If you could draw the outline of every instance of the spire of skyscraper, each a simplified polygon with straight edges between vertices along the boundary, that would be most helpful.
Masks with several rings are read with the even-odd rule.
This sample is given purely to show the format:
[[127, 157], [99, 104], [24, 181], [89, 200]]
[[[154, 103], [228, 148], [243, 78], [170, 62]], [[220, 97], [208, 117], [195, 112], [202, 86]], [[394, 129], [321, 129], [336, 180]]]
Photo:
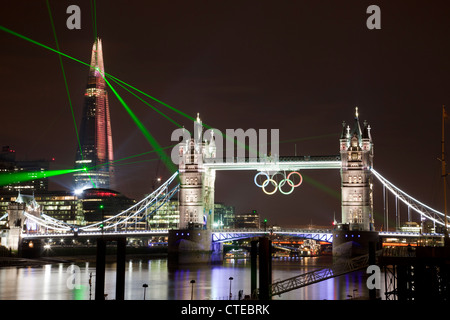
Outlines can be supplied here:
[[97, 38], [92, 48], [91, 61], [84, 101], [84, 105], [82, 119], [80, 127], [80, 144], [76, 153], [75, 168], [85, 168], [87, 169], [74, 174], [75, 189], [92, 188], [110, 188], [112, 184], [113, 174], [113, 149], [109, 106], [105, 80], [104, 79], [104, 70], [102, 46], [101, 40]]
[[102, 44], [101, 39], [97, 38], [93, 45], [91, 57], [91, 61], [90, 76], [95, 76], [99, 75], [100, 72], [103, 76], [104, 74], [104, 66], [103, 61]]

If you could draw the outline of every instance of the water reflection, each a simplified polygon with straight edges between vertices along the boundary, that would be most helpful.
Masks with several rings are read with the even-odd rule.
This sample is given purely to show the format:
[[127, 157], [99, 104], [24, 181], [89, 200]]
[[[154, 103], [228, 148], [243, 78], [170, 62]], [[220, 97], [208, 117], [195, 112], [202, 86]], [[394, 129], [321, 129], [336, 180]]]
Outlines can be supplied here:
[[[232, 277], [231, 284], [232, 299], [236, 299], [240, 290], [245, 294], [251, 295], [250, 272], [250, 260], [225, 260], [222, 265], [209, 265], [185, 266], [173, 271], [168, 269], [167, 259], [153, 259], [149, 260], [131, 260], [126, 264], [125, 285], [125, 300], [143, 300], [145, 291], [145, 300], [190, 300], [192, 295], [194, 300], [213, 299], [229, 299], [230, 287], [230, 277]], [[56, 264], [39, 267], [16, 268], [12, 267], [0, 268], [0, 300], [85, 300], [94, 299], [95, 293], [95, 263], [86, 262], [77, 264]], [[367, 294], [365, 282], [367, 277], [364, 270], [327, 280], [274, 297], [273, 300], [342, 300]], [[285, 279], [323, 267], [328, 262], [318, 258], [303, 258], [297, 259], [273, 260], [272, 277], [273, 281]], [[105, 293], [108, 299], [115, 299], [116, 263], [106, 264], [105, 283]], [[193, 285], [190, 280], [196, 280]], [[148, 287], [144, 288], [145, 283]]]

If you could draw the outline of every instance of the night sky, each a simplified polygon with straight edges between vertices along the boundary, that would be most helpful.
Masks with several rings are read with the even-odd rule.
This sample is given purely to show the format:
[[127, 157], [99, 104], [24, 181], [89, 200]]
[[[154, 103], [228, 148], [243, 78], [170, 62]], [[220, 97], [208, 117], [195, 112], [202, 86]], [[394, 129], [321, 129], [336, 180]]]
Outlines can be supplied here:
[[[370, 123], [375, 147], [374, 167], [382, 175], [413, 196], [439, 210], [443, 210], [442, 181], [440, 175], [442, 105], [450, 105], [450, 6], [447, 1], [284, 1], [116, 1], [96, 0], [98, 36], [103, 40], [105, 71], [195, 118], [198, 112], [203, 122], [217, 129], [280, 129], [281, 155], [328, 155], [338, 154], [342, 120], [352, 124], [355, 105], [359, 108], [361, 122], [366, 120]], [[76, 135], [58, 55], [0, 30], [1, 118], [0, 143], [15, 148], [18, 159], [56, 158], [50, 169], [65, 169], [73, 167], [77, 145]], [[236, 212], [246, 212], [255, 209], [272, 224], [299, 226], [310, 224], [330, 226], [334, 215], [340, 220], [340, 199], [324, 189], [306, 182], [289, 196], [267, 196], [253, 182], [254, 172], [228, 172], [216, 172], [216, 200], [236, 207]], [[94, 36], [90, 1], [59, 1], [49, 1], [61, 51], [89, 63]], [[45, 1], [2, 0], [0, 14], [0, 25], [54, 48], [55, 42]], [[152, 148], [113, 94], [109, 91], [115, 159], [147, 152]], [[162, 162], [148, 161], [116, 167], [119, 182], [115, 189], [136, 199], [151, 191], [152, 181], [157, 175], [166, 179], [169, 175]], [[117, 87], [120, 94], [162, 146], [172, 146], [170, 138], [175, 126], [126, 92]], [[86, 66], [65, 58], [63, 62], [77, 124], [79, 126], [88, 71]], [[340, 195], [340, 175], [338, 170], [303, 171], [302, 173]], [[77, 3], [81, 10], [81, 31], [66, 28], [67, 6]], [[381, 30], [368, 30], [366, 8], [373, 3], [381, 8]], [[382, 222], [382, 190], [379, 182], [375, 182], [375, 223], [378, 229]], [[52, 190], [71, 190], [71, 175], [50, 179]], [[151, 103], [188, 129], [193, 128], [191, 121], [147, 99]], [[132, 159], [136, 161], [155, 159], [154, 154]]]

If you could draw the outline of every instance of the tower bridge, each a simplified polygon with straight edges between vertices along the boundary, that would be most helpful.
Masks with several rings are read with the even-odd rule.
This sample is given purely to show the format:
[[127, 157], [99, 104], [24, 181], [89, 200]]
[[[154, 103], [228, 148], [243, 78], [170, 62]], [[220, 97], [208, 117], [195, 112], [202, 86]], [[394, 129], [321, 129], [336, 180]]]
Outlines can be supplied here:
[[[214, 191], [216, 170], [247, 170], [255, 172], [254, 184], [269, 195], [277, 191], [287, 194], [302, 183], [302, 170], [341, 170], [341, 216], [342, 221], [338, 228], [333, 230], [277, 230], [275, 234], [308, 238], [333, 243], [334, 254], [340, 255], [339, 247], [350, 242], [357, 243], [377, 242], [383, 238], [431, 237], [437, 239], [443, 238], [443, 234], [400, 233], [378, 232], [374, 231], [373, 204], [373, 185], [375, 178], [391, 193], [423, 218], [431, 221], [440, 226], [447, 227], [444, 214], [422, 203], [395, 186], [373, 168], [373, 143], [368, 123], [360, 124], [358, 113], [356, 112], [352, 129], [344, 123], [339, 141], [340, 154], [328, 156], [280, 156], [276, 154], [256, 157], [217, 157], [217, 147], [213, 136], [208, 140], [187, 139], [180, 142], [176, 148], [179, 158], [179, 169], [156, 190], [136, 204], [114, 216], [92, 224], [77, 226], [50, 217], [44, 213], [31, 212], [25, 206], [21, 216], [8, 214], [1, 218], [9, 220], [11, 238], [9, 242], [54, 237], [95, 237], [103, 234], [136, 237], [160, 234], [169, 236], [169, 254], [178, 255], [183, 252], [214, 251], [221, 252], [221, 243], [225, 241], [268, 235], [270, 232], [259, 230], [214, 230], [212, 223], [214, 216]], [[178, 192], [179, 202], [179, 228], [175, 230], [148, 230], [145, 221]], [[198, 116], [193, 127], [202, 135], [202, 123]], [[23, 231], [31, 224], [37, 227], [33, 233]], [[203, 259], [209, 259], [207, 254]]]

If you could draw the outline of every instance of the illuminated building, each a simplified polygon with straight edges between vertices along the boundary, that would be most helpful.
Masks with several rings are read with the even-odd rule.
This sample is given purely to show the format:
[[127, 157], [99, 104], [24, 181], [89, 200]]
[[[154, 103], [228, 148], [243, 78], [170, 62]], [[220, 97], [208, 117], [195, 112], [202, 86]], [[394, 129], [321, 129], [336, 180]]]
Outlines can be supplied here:
[[[9, 192], [0, 194], [0, 216], [7, 213], [9, 205], [16, 203], [30, 202], [32, 200], [25, 200], [27, 199], [31, 199], [37, 203], [41, 209], [41, 212], [49, 216], [70, 224], [79, 225], [84, 223], [84, 217], [80, 203], [77, 196], [67, 191], [43, 191], [41, 192], [25, 193]], [[1, 221], [5, 222], [6, 220]]]
[[177, 229], [179, 221], [179, 211], [178, 200], [170, 200], [165, 203], [155, 212], [150, 215], [148, 221], [149, 227], [152, 229]]
[[[0, 155], [0, 173], [9, 173], [30, 172], [30, 174], [40, 172], [44, 172], [48, 170], [50, 165], [50, 161], [42, 159], [40, 160], [16, 160], [16, 151], [8, 146], [3, 146]], [[36, 179], [24, 181], [18, 181], [12, 184], [8, 184], [1, 187], [5, 192], [12, 191], [44, 191], [48, 190], [48, 179], [39, 179], [36, 175]]]
[[47, 215], [51, 217], [56, 219], [61, 220], [67, 223], [76, 225], [83, 224], [84, 220], [84, 217], [81, 206], [76, 195], [71, 194], [70, 192], [64, 191], [53, 191], [51, 192], [41, 193], [35, 194], [34, 198], [38, 204], [42, 207], [42, 211]]
[[[12, 209], [10, 205], [24, 203], [23, 199], [31, 199], [39, 205], [41, 212], [51, 217], [73, 225], [87, 225], [95, 223], [111, 217], [127, 209], [136, 203], [136, 201], [127, 197], [120, 193], [109, 189], [92, 189], [86, 189], [76, 195], [68, 191], [51, 191], [34, 193], [34, 195], [14, 192], [6, 192], [0, 195], [0, 217]], [[177, 229], [179, 222], [179, 203], [177, 199], [172, 199], [163, 204], [155, 212], [153, 207], [148, 209], [148, 217], [147, 221], [140, 221], [136, 228], [139, 229]], [[234, 228], [234, 207], [226, 205], [222, 203], [215, 203], [215, 209], [218, 213], [216, 222], [214, 228], [228, 229]], [[0, 229], [7, 227], [8, 219], [3, 219], [0, 223]]]
[[[80, 201], [84, 215], [85, 224], [90, 224], [102, 221], [111, 217], [129, 208], [136, 203], [134, 200], [129, 198], [122, 194], [113, 190], [101, 188], [89, 188], [91, 189], [86, 189], [77, 197]], [[140, 228], [144, 228], [145, 224], [140, 223]]]
[[227, 229], [234, 228], [235, 226], [235, 208], [232, 206], [225, 205], [224, 203], [218, 203], [216, 202], [214, 206], [214, 221], [213, 228], [216, 229]]
[[260, 217], [259, 213], [255, 210], [251, 210], [253, 211], [250, 213], [242, 213], [236, 214], [235, 219], [235, 227], [241, 229], [239, 228], [250, 229], [259, 229], [260, 227]]
[[[179, 204], [178, 200], [174, 199], [169, 201], [160, 207], [157, 211], [150, 215], [148, 222], [151, 229], [177, 229], [179, 222], [180, 218], [179, 211]], [[234, 228], [234, 206], [228, 206], [222, 203], [214, 203], [214, 218], [215, 218], [213, 226], [214, 229], [227, 229]]]
[[112, 181], [113, 177], [113, 167], [111, 163], [113, 160], [113, 147], [109, 106], [105, 80], [104, 79], [104, 69], [102, 47], [101, 39], [97, 39], [93, 46], [88, 81], [85, 93], [82, 119], [79, 133], [80, 143], [76, 153], [75, 168], [85, 168], [87, 169], [74, 174], [75, 189], [94, 188], [109, 188], [113, 185]]
[[356, 108], [354, 127], [351, 129], [343, 123], [343, 131], [340, 140], [340, 151], [342, 163], [341, 172], [341, 179], [342, 183], [341, 187], [342, 197], [342, 223], [348, 225], [350, 230], [354, 230], [369, 231], [373, 230], [373, 201], [372, 178], [371, 169], [373, 165], [373, 144], [370, 132], [370, 127], [365, 121], [362, 129], [359, 122], [358, 108]]

